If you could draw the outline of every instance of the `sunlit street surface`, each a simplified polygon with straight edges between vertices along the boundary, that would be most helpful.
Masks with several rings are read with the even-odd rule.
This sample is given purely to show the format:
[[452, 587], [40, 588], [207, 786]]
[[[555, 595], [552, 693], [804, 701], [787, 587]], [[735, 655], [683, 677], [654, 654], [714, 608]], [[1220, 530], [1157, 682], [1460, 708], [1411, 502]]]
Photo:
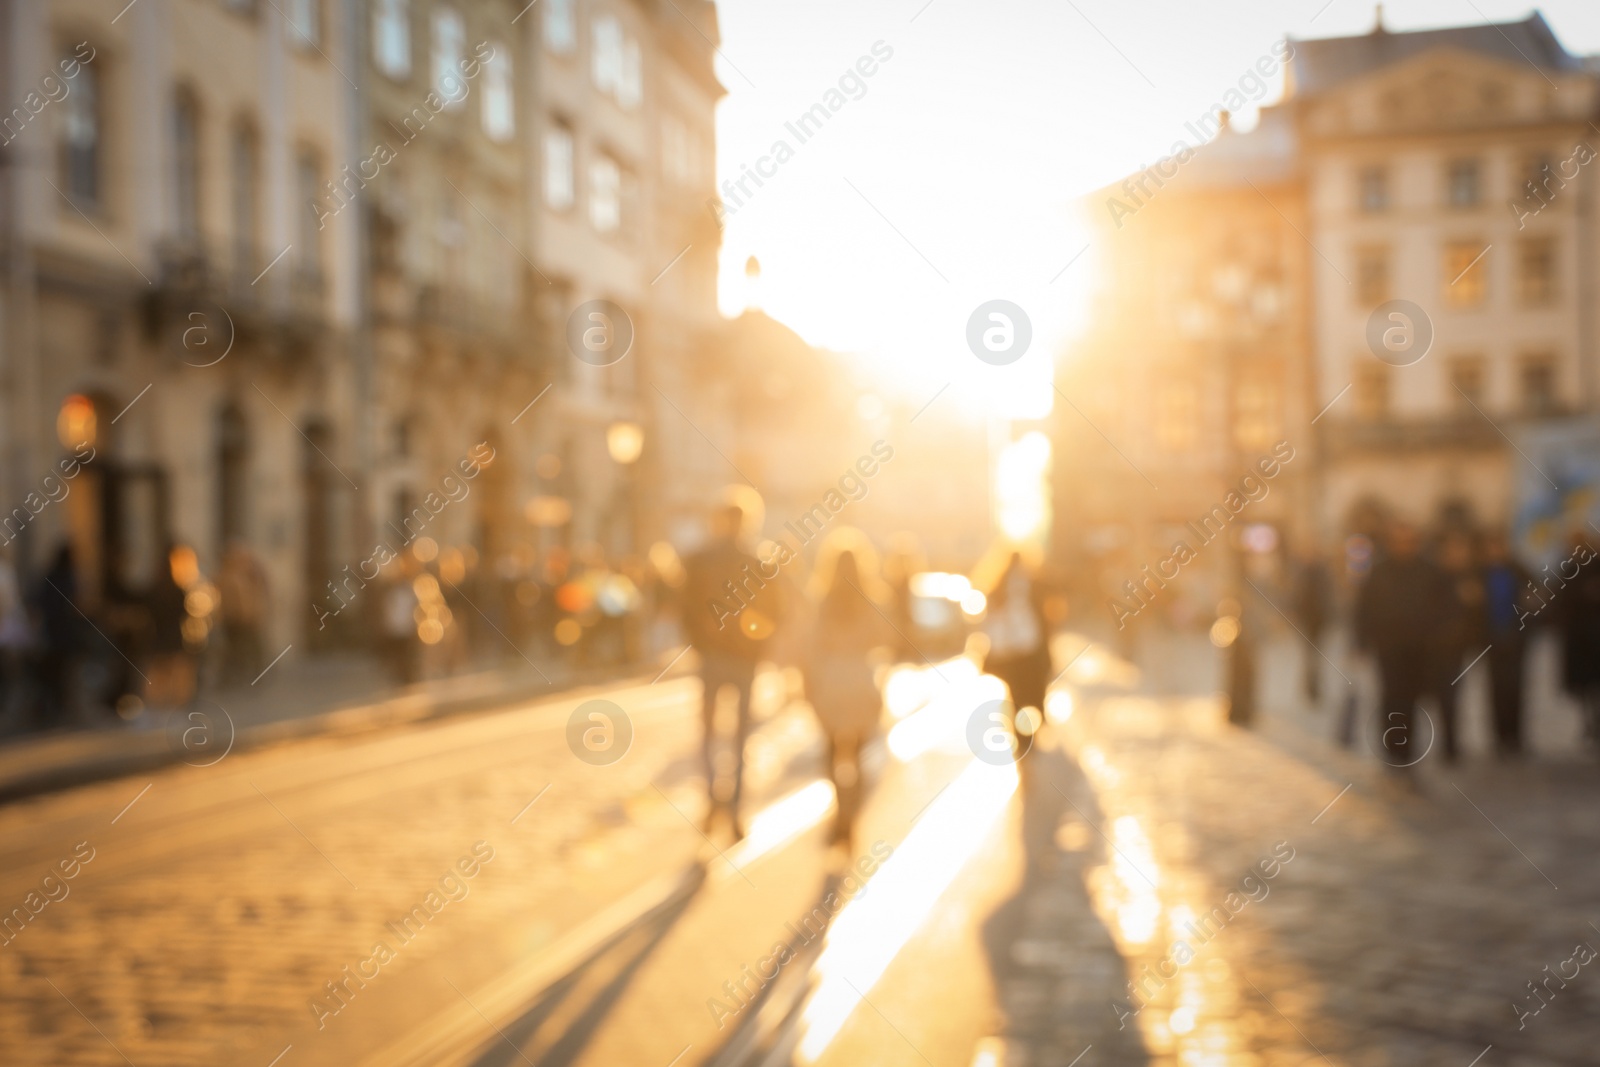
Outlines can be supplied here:
[[1225, 3], [993, 0], [0, 0], [0, 1067], [1593, 1067], [1600, 1056], [1600, 761], [1600, 11], [1591, 0]]

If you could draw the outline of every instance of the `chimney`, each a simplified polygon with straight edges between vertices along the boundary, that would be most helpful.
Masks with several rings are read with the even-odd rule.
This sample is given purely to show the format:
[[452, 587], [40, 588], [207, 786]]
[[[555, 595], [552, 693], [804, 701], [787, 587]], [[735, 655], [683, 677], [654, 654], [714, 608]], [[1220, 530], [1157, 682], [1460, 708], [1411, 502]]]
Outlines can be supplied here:
[[1375, 7], [1375, 23], [1372, 32], [1373, 35], [1381, 35], [1388, 32], [1384, 24], [1383, 11], [1383, 3], [1378, 3]]
[[1218, 124], [1219, 122], [1218, 136], [1229, 132], [1231, 127], [1231, 115], [1229, 110], [1218, 110]]

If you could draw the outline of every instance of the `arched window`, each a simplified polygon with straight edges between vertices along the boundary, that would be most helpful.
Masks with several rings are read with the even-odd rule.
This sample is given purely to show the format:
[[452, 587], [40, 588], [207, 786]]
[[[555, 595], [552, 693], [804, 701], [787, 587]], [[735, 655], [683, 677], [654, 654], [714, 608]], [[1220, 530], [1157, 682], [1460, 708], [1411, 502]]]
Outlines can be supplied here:
[[200, 188], [199, 105], [192, 91], [185, 87], [178, 91], [174, 100], [172, 115], [172, 156], [176, 230], [180, 237], [191, 240], [198, 238], [200, 233]]
[[101, 133], [99, 79], [98, 69], [90, 64], [81, 64], [69, 57], [65, 62], [70, 62], [78, 69], [71, 91], [61, 103], [64, 108], [60, 149], [63, 186], [68, 196], [81, 207], [97, 206], [101, 201]]
[[216, 427], [217, 467], [217, 542], [219, 551], [225, 550], [232, 541], [248, 539], [248, 518], [250, 447], [249, 429], [244, 414], [235, 403], [230, 402], [219, 412]]
[[230, 148], [230, 168], [232, 172], [231, 226], [234, 249], [235, 273], [249, 280], [255, 276], [259, 249], [259, 140], [254, 124], [246, 119], [240, 119], [232, 130]]

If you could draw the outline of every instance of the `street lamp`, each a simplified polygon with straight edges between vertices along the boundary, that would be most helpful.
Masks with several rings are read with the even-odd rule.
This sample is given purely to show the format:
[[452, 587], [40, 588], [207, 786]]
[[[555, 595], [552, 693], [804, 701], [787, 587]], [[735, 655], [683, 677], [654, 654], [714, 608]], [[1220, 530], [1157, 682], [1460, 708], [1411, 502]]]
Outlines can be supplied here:
[[607, 431], [606, 441], [609, 454], [616, 463], [625, 466], [632, 464], [640, 457], [643, 445], [643, 431], [638, 424], [624, 421], [611, 424]]

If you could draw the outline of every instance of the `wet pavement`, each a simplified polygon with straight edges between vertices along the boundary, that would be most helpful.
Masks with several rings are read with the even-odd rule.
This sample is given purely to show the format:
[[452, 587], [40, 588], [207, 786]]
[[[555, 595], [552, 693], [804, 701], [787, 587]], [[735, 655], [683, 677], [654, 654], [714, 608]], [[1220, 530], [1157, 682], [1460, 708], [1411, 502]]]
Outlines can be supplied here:
[[1600, 767], [1575, 744], [1561, 708], [1540, 703], [1528, 760], [1497, 764], [1471, 744], [1461, 765], [1423, 760], [1417, 793], [1398, 789], [1365, 745], [1341, 750], [1326, 717], [1293, 697], [1299, 649], [1273, 646], [1257, 730], [1230, 727], [1208, 680], [1216, 664], [1194, 643], [1164, 651], [1144, 674], [1098, 647], [1077, 660], [1051, 696], [1049, 724], [1020, 767], [973, 758], [968, 721], [995, 686], [960, 659], [894, 676], [890, 727], [867, 759], [872, 790], [850, 851], [827, 847], [832, 789], [820, 781], [817, 731], [774, 673], [763, 677], [762, 724], [749, 748], [754, 818], [741, 845], [699, 832], [698, 684], [687, 678], [605, 692], [631, 715], [635, 735], [625, 757], [600, 766], [575, 758], [565, 739], [576, 696], [374, 736], [303, 741], [14, 803], [0, 810], [0, 890], [8, 908], [62, 889], [0, 947], [0, 1062], [26, 1064], [398, 1064], [893, 1065], [1069, 1067], [1152, 1064], [1528, 1067], [1598, 1062], [1600, 986], [1587, 962], [1600, 932]]

